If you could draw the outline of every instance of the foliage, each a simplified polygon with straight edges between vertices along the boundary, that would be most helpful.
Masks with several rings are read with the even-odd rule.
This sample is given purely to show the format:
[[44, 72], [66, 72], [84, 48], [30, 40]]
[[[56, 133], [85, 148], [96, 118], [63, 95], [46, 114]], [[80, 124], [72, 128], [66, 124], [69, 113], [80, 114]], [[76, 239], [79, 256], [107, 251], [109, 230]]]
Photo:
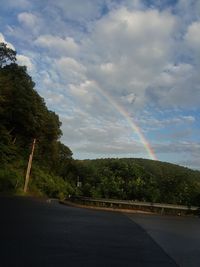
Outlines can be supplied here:
[[11, 137], [9, 133], [3, 125], [0, 125], [0, 137], [1, 135], [0, 142], [0, 163], [4, 163], [12, 161], [15, 157], [16, 155], [16, 151], [15, 147], [12, 143], [11, 141]]
[[32, 176], [31, 180], [30, 187], [33, 191], [37, 190], [40, 192], [45, 194], [50, 197], [57, 198], [63, 198], [68, 197], [68, 196], [73, 194], [74, 190], [70, 184], [62, 179], [62, 178], [53, 174], [51, 174], [37, 166], [34, 166], [32, 172]]
[[7, 44], [6, 44], [2, 42], [0, 44], [0, 68], [1, 68], [6, 64], [10, 62], [13, 62], [13, 64], [16, 60], [16, 51], [12, 50], [12, 49], [7, 47]]
[[79, 173], [79, 178], [82, 182], [82, 195], [87, 196], [110, 198], [126, 199], [142, 201], [166, 203], [189, 205], [200, 205], [200, 172], [191, 170], [177, 165], [156, 161], [141, 159], [98, 159], [94, 160], [76, 161], [77, 173]]
[[[72, 159], [72, 153], [70, 149], [59, 141], [62, 134], [61, 128], [61, 123], [58, 116], [55, 112], [48, 110], [43, 98], [38, 94], [34, 87], [35, 85], [28, 73], [25, 66], [20, 66], [15, 63], [16, 59], [16, 52], [9, 48], [4, 43], [0, 43], [0, 133], [0, 166], [6, 166], [7, 169], [1, 168], [1, 183], [0, 191], [14, 190], [19, 186], [23, 189], [23, 183], [18, 183], [19, 175], [23, 181], [27, 165], [28, 159], [31, 150], [31, 146], [34, 138], [36, 139], [36, 144], [33, 165], [39, 166], [33, 170], [32, 176], [36, 180], [31, 184], [35, 189], [48, 195], [55, 196], [67, 194], [72, 190], [67, 181], [68, 172], [65, 168]], [[15, 168], [17, 163], [18, 169]]]
[[0, 191], [3, 192], [17, 192], [17, 191], [22, 185], [22, 178], [19, 172], [16, 171], [11, 168], [1, 168], [0, 171]]

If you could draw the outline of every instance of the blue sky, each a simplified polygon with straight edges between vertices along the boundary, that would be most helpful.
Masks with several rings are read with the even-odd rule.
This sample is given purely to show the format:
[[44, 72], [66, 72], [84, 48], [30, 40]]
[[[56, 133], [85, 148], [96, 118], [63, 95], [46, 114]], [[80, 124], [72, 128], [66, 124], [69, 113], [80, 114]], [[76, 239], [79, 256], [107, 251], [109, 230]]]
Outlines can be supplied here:
[[[150, 158], [137, 133], [133, 131], [128, 122], [120, 113], [120, 109], [125, 111], [139, 127], [151, 146], [159, 160], [171, 162], [197, 169], [200, 169], [200, 104], [200, 0], [159, 1], [135, 0], [38, 0], [2, 0], [0, 14], [0, 41], [4, 41], [17, 50], [19, 64], [27, 65], [29, 72], [36, 84], [36, 89], [45, 100], [49, 108], [59, 114], [62, 124], [62, 141], [72, 149], [75, 158], [128, 157], [137, 157]], [[114, 102], [119, 109], [113, 107]], [[110, 100], [104, 96], [109, 95]]]

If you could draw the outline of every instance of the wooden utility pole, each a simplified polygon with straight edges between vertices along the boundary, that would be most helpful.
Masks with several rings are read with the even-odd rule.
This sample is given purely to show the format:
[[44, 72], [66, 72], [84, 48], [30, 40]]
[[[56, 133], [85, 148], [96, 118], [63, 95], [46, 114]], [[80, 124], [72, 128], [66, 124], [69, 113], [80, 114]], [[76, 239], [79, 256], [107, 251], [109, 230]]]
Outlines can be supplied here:
[[24, 187], [24, 191], [26, 194], [27, 190], [29, 181], [31, 168], [32, 164], [32, 161], [35, 147], [36, 139], [33, 140], [33, 141], [31, 154], [30, 154], [27, 168]]

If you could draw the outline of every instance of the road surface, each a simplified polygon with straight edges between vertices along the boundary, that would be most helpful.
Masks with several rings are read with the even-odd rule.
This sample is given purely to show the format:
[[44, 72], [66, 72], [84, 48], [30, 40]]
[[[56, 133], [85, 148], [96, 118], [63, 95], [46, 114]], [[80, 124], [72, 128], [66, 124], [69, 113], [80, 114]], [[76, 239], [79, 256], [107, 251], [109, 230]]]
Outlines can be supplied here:
[[200, 218], [192, 217], [183, 217], [151, 215], [152, 216], [140, 214], [130, 214], [129, 216], [132, 220], [140, 225], [166, 252], [169, 255], [177, 262], [179, 266], [184, 267], [200, 267]]
[[160, 266], [173, 267], [178, 266], [173, 258], [152, 238], [150, 234], [134, 221], [127, 216], [119, 213], [96, 211], [78, 208], [64, 206], [54, 202], [48, 203], [45, 201], [29, 198], [11, 197], [0, 197], [0, 223], [1, 227], [0, 234], [0, 265], [3, 267], [13, 267], [34, 266], [38, 267], [81, 266], [93, 267], [104, 266], [116, 266], [153, 267]]

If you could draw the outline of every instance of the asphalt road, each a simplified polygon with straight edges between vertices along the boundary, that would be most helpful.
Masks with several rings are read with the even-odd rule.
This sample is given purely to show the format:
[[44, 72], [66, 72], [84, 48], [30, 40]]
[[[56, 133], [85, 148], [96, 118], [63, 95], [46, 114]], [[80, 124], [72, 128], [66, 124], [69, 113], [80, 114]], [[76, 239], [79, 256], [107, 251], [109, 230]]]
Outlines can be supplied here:
[[130, 214], [129, 216], [132, 220], [140, 225], [166, 252], [169, 255], [177, 262], [179, 266], [184, 267], [200, 267], [200, 218], [194, 217], [183, 217], [151, 215], [137, 214]]
[[34, 266], [38, 267], [65, 266], [85, 266], [89, 267], [108, 266], [112, 266], [157, 267], [174, 267], [178, 265], [175, 262], [152, 238], [144, 229], [128, 217], [122, 214], [109, 212], [95, 211], [64, 206], [57, 203], [48, 203], [44, 201], [28, 198], [11, 198], [0, 197], [0, 266], [5, 267], [9, 266], [22, 267], [24, 266], [29, 267]]

